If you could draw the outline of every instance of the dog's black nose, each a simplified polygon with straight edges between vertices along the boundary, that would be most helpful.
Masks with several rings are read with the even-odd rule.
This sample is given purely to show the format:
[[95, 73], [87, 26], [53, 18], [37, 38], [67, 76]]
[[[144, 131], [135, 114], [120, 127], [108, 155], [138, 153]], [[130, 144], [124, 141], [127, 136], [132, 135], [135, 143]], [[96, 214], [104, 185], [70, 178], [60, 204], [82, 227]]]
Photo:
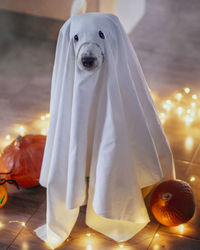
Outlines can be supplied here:
[[93, 67], [95, 62], [97, 59], [96, 57], [82, 57], [81, 61], [84, 67], [88, 68], [92, 68]]

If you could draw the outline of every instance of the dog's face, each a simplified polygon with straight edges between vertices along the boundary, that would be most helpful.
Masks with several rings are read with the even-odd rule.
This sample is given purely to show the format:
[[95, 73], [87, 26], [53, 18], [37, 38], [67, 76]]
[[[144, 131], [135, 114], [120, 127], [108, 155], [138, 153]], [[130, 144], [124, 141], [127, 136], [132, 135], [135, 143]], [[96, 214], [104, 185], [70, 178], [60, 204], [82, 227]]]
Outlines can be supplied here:
[[101, 29], [106, 29], [103, 27], [101, 27], [102, 18], [97, 20], [94, 15], [82, 15], [81, 17], [77, 17], [73, 20], [72, 24], [71, 39], [73, 39], [75, 55], [76, 59], [76, 63], [80, 71], [95, 71], [101, 67], [104, 61], [105, 53], [106, 33]]
[[84, 70], [91, 71], [101, 67], [102, 63], [103, 63], [104, 55], [100, 47], [97, 43], [89, 42], [85, 42], [87, 43], [82, 44], [79, 49], [77, 55], [77, 63], [80, 70]]

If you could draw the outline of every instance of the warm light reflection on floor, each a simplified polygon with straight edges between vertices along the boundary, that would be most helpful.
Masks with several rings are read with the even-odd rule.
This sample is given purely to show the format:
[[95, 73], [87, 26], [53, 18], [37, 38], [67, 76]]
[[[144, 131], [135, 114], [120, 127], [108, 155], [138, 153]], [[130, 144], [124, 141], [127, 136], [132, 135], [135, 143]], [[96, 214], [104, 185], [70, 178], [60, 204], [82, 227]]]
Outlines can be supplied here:
[[200, 94], [195, 93], [195, 95], [189, 88], [185, 88], [182, 92], [173, 93], [173, 94], [164, 100], [155, 94], [152, 96], [155, 102], [156, 106], [161, 118], [161, 122], [164, 124], [166, 120], [170, 120], [172, 118], [182, 123], [182, 125], [189, 126], [193, 123], [198, 122], [200, 122], [200, 116], [199, 118], [200, 110]]
[[178, 225], [178, 229], [180, 233], [183, 233], [184, 231], [184, 225], [182, 223], [179, 227]]
[[[165, 99], [157, 95], [151, 91], [152, 99], [153, 97], [161, 122], [164, 127], [171, 124], [175, 125], [182, 130], [186, 127], [188, 136], [188, 128], [197, 123], [200, 124], [200, 93], [194, 93], [190, 88], [186, 87], [182, 91], [178, 91], [172, 94]], [[28, 126], [20, 124], [14, 126], [13, 130], [9, 131], [7, 135], [5, 135], [4, 139], [0, 139], [0, 151], [14, 140], [17, 135], [24, 135], [30, 133], [36, 133], [44, 135], [47, 135], [48, 131], [49, 122], [50, 114], [49, 113], [38, 116], [39, 119], [33, 120], [32, 124]], [[186, 138], [186, 148], [191, 151], [193, 144], [192, 139]]]
[[190, 151], [191, 150], [193, 149], [194, 144], [194, 140], [191, 136], [187, 136], [185, 140], [185, 148]]

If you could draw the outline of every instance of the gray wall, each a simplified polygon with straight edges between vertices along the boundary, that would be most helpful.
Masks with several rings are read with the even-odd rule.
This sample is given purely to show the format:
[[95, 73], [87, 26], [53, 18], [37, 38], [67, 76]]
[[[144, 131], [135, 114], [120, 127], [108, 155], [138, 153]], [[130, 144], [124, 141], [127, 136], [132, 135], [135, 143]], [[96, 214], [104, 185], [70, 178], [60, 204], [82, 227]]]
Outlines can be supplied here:
[[147, 10], [144, 17], [137, 26], [134, 31], [131, 32], [130, 37], [133, 43], [143, 68], [146, 77], [152, 89], [163, 89], [170, 92], [176, 89], [181, 88], [187, 85], [195, 89], [200, 89], [200, 0], [147, 0]]

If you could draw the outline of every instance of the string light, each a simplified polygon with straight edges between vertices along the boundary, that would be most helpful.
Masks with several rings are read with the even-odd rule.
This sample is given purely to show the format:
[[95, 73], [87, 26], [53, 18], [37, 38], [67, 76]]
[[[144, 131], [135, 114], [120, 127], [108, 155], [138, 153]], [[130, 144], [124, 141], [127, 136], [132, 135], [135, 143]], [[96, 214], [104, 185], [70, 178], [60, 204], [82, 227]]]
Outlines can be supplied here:
[[162, 113], [159, 115], [163, 118], [165, 118], [167, 116], [163, 113]]
[[[167, 99], [161, 106], [159, 101], [158, 106], [162, 111], [159, 115], [161, 119], [161, 122], [164, 123], [170, 116], [172, 114], [176, 114], [176, 117], [179, 117], [180, 121], [185, 122], [186, 127], [187, 126], [192, 125], [190, 124], [198, 119], [200, 120], [200, 104], [197, 102], [191, 102], [191, 95], [184, 95], [182, 91], [182, 93], [177, 93], [171, 97], [172, 99]], [[48, 121], [49, 123], [48, 117], [49, 119], [51, 114], [47, 113], [43, 115], [40, 118], [40, 124], [42, 124], [42, 130], [40, 126], [40, 133], [44, 135], [46, 135], [48, 130]], [[194, 139], [190, 136], [188, 136], [185, 141], [185, 145], [188, 150], [192, 149], [194, 145]], [[25, 127], [21, 125], [21, 126], [18, 127], [18, 132], [22, 137], [25, 133]], [[22, 227], [26, 226], [25, 222], [17, 221], [10, 221], [7, 223], [19, 223]], [[182, 224], [177, 227], [181, 234], [184, 232], [184, 225]], [[5, 136], [6, 141], [10, 141], [11, 139], [11, 134], [13, 138], [14, 135], [12, 133]], [[189, 94], [191, 92], [190, 88], [184, 88], [184, 93]], [[93, 248], [91, 244], [88, 244], [86, 247], [87, 250], [92, 250]], [[191, 181], [189, 182], [193, 182], [197, 179], [193, 176], [192, 175], [189, 180]], [[197, 95], [193, 93], [192, 98], [193, 100], [197, 100]], [[155, 244], [153, 249], [159, 249], [159, 245]], [[0, 229], [4, 227], [4, 223], [0, 222]], [[24, 242], [23, 245], [23, 249], [27, 248], [26, 242]], [[124, 248], [124, 244], [120, 244], [118, 248]], [[87, 237], [91, 237], [91, 233], [87, 233], [86, 235]], [[159, 233], [155, 233], [155, 237], [159, 237]], [[168, 112], [172, 109], [172, 113], [167, 113], [167, 114], [163, 112]], [[86, 240], [91, 241], [91, 238]], [[153, 92], [152, 94], [151, 92], [152, 96], [154, 96]], [[41, 120], [44, 121], [46, 122], [41, 122]], [[174, 109], [171, 108], [174, 107]]]
[[184, 232], [184, 225], [182, 224], [178, 227], [181, 234], [182, 233]]
[[167, 100], [166, 102], [168, 105], [172, 105], [172, 104], [171, 100]]
[[179, 102], [181, 100], [182, 96], [182, 94], [180, 93], [178, 93], [176, 94], [176, 98]]
[[194, 94], [192, 95], [192, 99], [197, 100], [197, 96], [198, 95]]
[[6, 140], [10, 140], [11, 138], [10, 134], [9, 136], [8, 134], [6, 137]]
[[29, 248], [29, 246], [27, 242], [23, 242], [22, 245], [22, 250], [28, 250]]
[[92, 247], [89, 243], [86, 248], [88, 250], [92, 250]]
[[8, 222], [9, 223], [17, 223], [21, 224], [21, 226], [25, 227], [25, 222], [22, 222], [17, 220], [13, 220]]
[[178, 115], [181, 115], [183, 112], [184, 111], [182, 107], [178, 107], [177, 110]]
[[20, 135], [23, 136], [24, 136], [25, 132], [25, 127], [24, 126], [20, 126], [18, 130]]
[[[186, 95], [183, 95], [183, 92], [187, 94], [191, 92], [190, 88], [186, 87], [187, 88], [184, 88], [182, 93], [178, 92], [174, 94], [169, 98], [160, 106], [159, 97], [156, 97], [156, 98], [158, 102], [158, 109], [162, 109], [161, 108], [165, 110], [165, 112], [161, 111], [159, 116], [162, 124], [163, 124], [174, 114], [176, 114], [178, 118], [179, 116], [180, 121], [184, 122], [186, 126], [190, 126], [192, 122], [196, 122], [198, 118], [200, 121], [200, 105], [197, 103], [188, 99], [188, 103], [186, 98], [191, 98], [192, 96], [192, 100], [197, 100], [198, 98], [197, 94], [193, 93], [191, 97], [187, 97]], [[40, 121], [42, 121], [42, 123], [37, 122], [37, 124], [35, 121], [35, 128], [39, 133], [43, 135], [47, 135], [49, 123], [50, 113], [47, 113], [40, 116]], [[18, 134], [22, 135], [23, 137], [26, 131], [25, 127], [21, 125], [17, 129]], [[2, 148], [7, 145], [7, 144], [11, 139], [11, 135], [9, 133], [6, 137], [6, 139], [7, 143], [3, 141], [1, 142], [1, 146]], [[152, 96], [156, 96], [154, 95], [156, 94], [151, 92]], [[12, 136], [16, 137], [16, 133], [14, 136], [12, 133]], [[178, 102], [179, 106], [177, 107]], [[179, 105], [181, 104], [182, 106]]]
[[153, 247], [154, 250], [158, 250], [159, 249], [159, 245], [157, 244], [156, 243]]
[[47, 129], [46, 128], [42, 128], [40, 133], [43, 135], [47, 135]]
[[191, 150], [193, 147], [194, 143], [194, 139], [190, 136], [188, 136], [185, 141], [185, 145], [186, 149]]
[[188, 126], [193, 122], [193, 121], [192, 117], [191, 117], [187, 115], [187, 117], [186, 115], [184, 119], [187, 127]]
[[184, 88], [185, 93], [188, 93], [186, 94], [190, 93], [190, 88], [186, 87], [187, 88]]

